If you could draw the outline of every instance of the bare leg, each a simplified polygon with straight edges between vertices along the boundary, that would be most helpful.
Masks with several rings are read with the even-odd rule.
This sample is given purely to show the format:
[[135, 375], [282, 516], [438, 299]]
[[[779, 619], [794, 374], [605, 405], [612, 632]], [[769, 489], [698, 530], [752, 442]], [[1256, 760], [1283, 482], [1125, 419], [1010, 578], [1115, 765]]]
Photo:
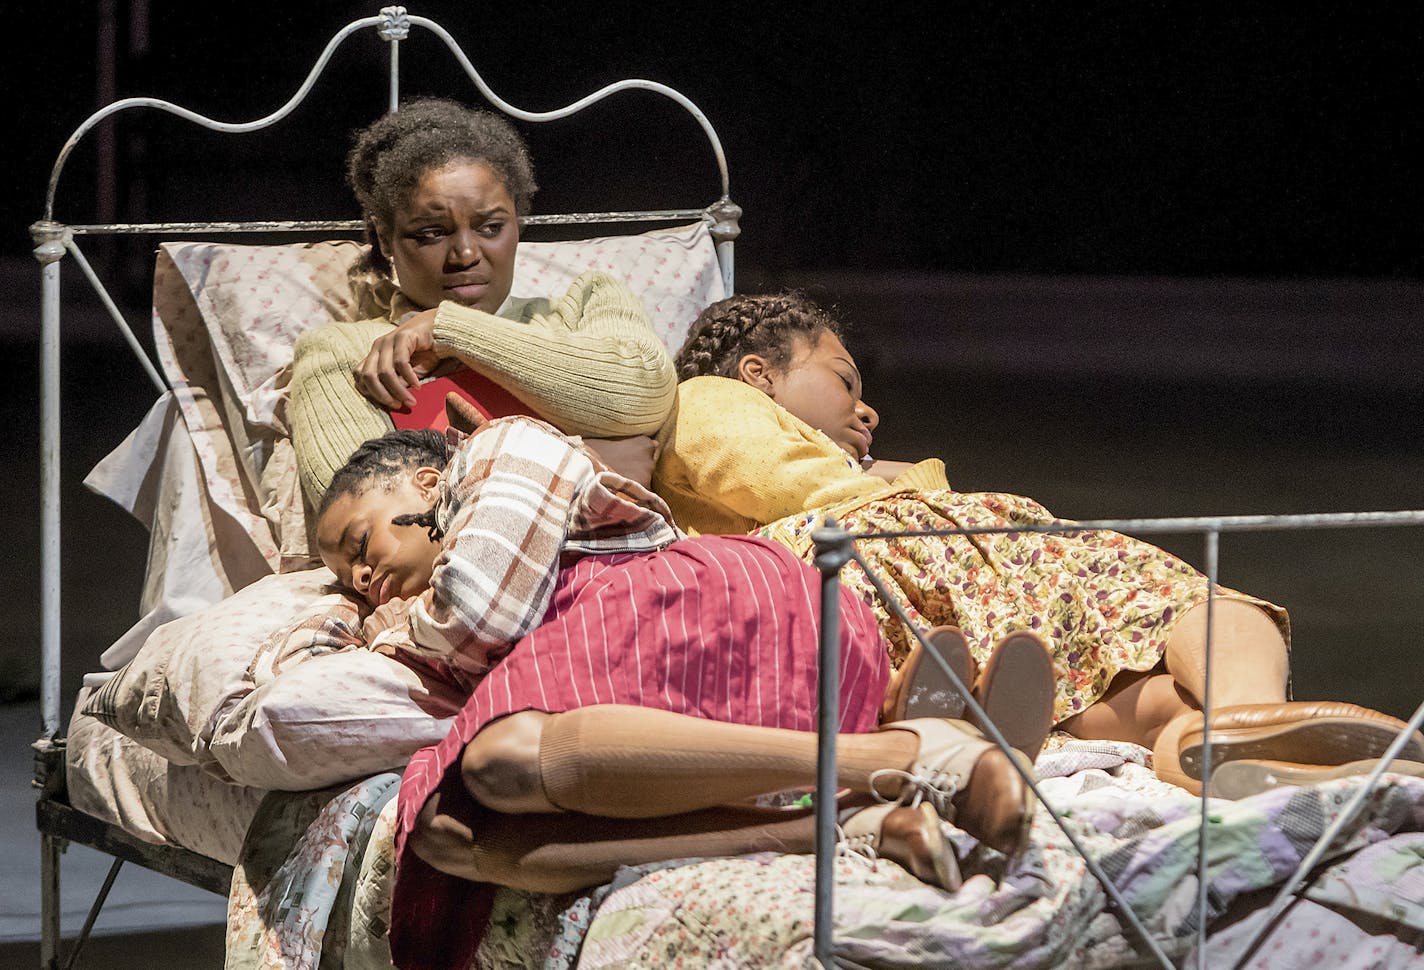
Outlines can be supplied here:
[[[1185, 612], [1172, 632], [1164, 655], [1165, 675], [1160, 670], [1118, 673], [1102, 698], [1080, 713], [1059, 723], [1058, 728], [1080, 738], [1129, 741], [1151, 748], [1167, 724], [1175, 717], [1200, 708], [1205, 687], [1207, 610], [1203, 603]], [[1212, 684], [1213, 705], [1218, 708], [1243, 704], [1284, 702], [1288, 678], [1288, 648], [1273, 619], [1263, 610], [1251, 604], [1232, 600], [1218, 600], [1214, 605]]]
[[[744, 800], [768, 792], [815, 784], [817, 741], [815, 733], [725, 723], [653, 709], [621, 705], [600, 705], [552, 715], [528, 711], [506, 717], [482, 729], [466, 748], [460, 764], [465, 785], [478, 802], [494, 811], [515, 814], [569, 811], [612, 818], [648, 818], [685, 813]], [[842, 734], [837, 739], [839, 785], [864, 794], [871, 791], [870, 774], [885, 768], [909, 770], [919, 749], [919, 739], [908, 731], [890, 730], [866, 734]], [[900, 783], [891, 778], [881, 794], [894, 796]]]
[[[1275, 623], [1265, 611], [1251, 604], [1232, 600], [1218, 600], [1213, 604], [1212, 707], [1265, 703], [1285, 702], [1289, 675], [1288, 647]], [[1205, 686], [1207, 607], [1202, 603], [1184, 614], [1172, 632], [1165, 654], [1167, 670], [1200, 708]]]
[[726, 857], [761, 851], [807, 853], [814, 848], [814, 817], [808, 812], [742, 808], [716, 808], [660, 818], [640, 819], [598, 818], [575, 814], [515, 816], [488, 812], [479, 820], [477, 840], [469, 827], [447, 814], [439, 813], [439, 796], [431, 798], [410, 838], [411, 850], [433, 867], [452, 876], [537, 892], [565, 892], [609, 882], [619, 867], [686, 857]]
[[1164, 726], [1174, 717], [1187, 711], [1199, 709], [1171, 675], [1159, 672], [1121, 672], [1114, 678], [1104, 696], [1080, 713], [1059, 723], [1057, 728], [1082, 739], [1125, 741], [1151, 747]]

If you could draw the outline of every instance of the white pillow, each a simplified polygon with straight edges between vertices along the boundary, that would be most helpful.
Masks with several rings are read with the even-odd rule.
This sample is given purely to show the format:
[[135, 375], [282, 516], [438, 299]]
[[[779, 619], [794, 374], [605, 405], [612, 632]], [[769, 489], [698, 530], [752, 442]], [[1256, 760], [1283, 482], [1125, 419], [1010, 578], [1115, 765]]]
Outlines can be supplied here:
[[290, 656], [275, 676], [261, 684], [250, 678], [251, 691], [221, 712], [210, 733], [207, 770], [232, 783], [274, 790], [307, 790], [347, 782], [385, 771], [401, 771], [415, 751], [443, 740], [468, 694], [447, 681], [425, 675], [386, 656], [363, 648], [303, 658]]
[[249, 693], [248, 668], [264, 641], [290, 624], [294, 617], [331, 593], [334, 575], [325, 568], [266, 576], [218, 603], [158, 627], [141, 646], [136, 656], [89, 696], [82, 713], [99, 720], [175, 764], [193, 765], [208, 760], [205, 752], [211, 720], [236, 697]]
[[293, 573], [269, 575], [214, 605], [161, 626], [150, 635], [134, 658], [80, 704], [82, 715], [96, 719], [174, 765], [199, 766], [222, 780], [257, 789], [309, 790], [403, 767], [417, 749], [440, 741], [468, 694], [456, 683], [356, 646], [355, 628], [364, 610], [333, 585], [334, 577], [325, 567]]

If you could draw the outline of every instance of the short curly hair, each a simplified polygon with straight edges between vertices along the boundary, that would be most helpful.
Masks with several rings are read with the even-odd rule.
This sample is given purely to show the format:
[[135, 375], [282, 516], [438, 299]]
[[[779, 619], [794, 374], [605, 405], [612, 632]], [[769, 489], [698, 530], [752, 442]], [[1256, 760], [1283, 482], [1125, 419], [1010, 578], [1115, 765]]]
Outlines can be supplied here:
[[417, 184], [426, 172], [463, 161], [487, 164], [511, 196], [518, 216], [528, 214], [537, 185], [527, 144], [510, 122], [498, 115], [444, 99], [424, 98], [405, 102], [398, 112], [387, 114], [355, 134], [353, 146], [347, 157], [347, 179], [362, 210], [371, 249], [372, 268], [388, 274], [389, 266], [377, 245], [377, 230], [390, 228], [397, 210], [408, 201]]
[[753, 354], [763, 357], [775, 368], [783, 369], [789, 365], [794, 348], [792, 339], [799, 335], [814, 343], [825, 331], [841, 339], [845, 327], [825, 310], [799, 292], [789, 291], [776, 294], [734, 296], [711, 304], [700, 313], [674, 361], [679, 381], [705, 375], [734, 377], [742, 357]]
[[346, 496], [359, 496], [375, 488], [391, 489], [402, 474], [424, 467], [445, 468], [451, 456], [450, 446], [444, 434], [432, 429], [397, 429], [366, 441], [355, 450], [345, 464], [335, 472], [330, 484], [319, 503], [318, 518], [325, 514], [338, 498]]

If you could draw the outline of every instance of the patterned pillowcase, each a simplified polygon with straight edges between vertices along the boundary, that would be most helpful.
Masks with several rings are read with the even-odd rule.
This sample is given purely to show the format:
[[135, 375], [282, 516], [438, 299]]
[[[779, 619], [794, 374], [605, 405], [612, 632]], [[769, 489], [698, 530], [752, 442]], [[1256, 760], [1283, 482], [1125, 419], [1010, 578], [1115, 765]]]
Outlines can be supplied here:
[[468, 695], [468, 688], [429, 664], [403, 663], [360, 647], [359, 620], [362, 613], [353, 600], [334, 586], [334, 576], [324, 568], [267, 576], [214, 605], [161, 626], [151, 634], [135, 657], [81, 703], [80, 715], [92, 717], [173, 764], [198, 767], [224, 781], [258, 789], [307, 790], [401, 768], [417, 749], [440, 741]]
[[680, 348], [693, 321], [704, 307], [726, 296], [714, 244], [706, 225], [699, 223], [673, 229], [661, 229], [635, 235], [614, 236], [555, 243], [523, 242], [518, 246], [512, 296], [557, 298], [584, 271], [602, 271], [625, 283], [640, 298], [660, 341], [674, 354]]
[[329, 653], [303, 651], [270, 672], [254, 670], [245, 695], [224, 706], [213, 724], [204, 755], [206, 771], [236, 784], [271, 790], [308, 790], [348, 782], [385, 771], [401, 771], [416, 751], [442, 740], [469, 692], [429, 667], [405, 664], [365, 648]]
[[330, 593], [333, 574], [323, 568], [291, 573], [269, 575], [208, 608], [166, 623], [152, 633], [134, 658], [91, 694], [82, 711], [176, 764], [195, 765], [207, 760], [205, 750], [213, 719], [236, 698], [251, 691], [246, 672], [266, 638], [291, 624], [292, 618]]
[[[253, 425], [276, 427], [276, 412], [282, 396], [281, 377], [300, 333], [333, 320], [353, 320], [372, 313], [372, 307], [353, 289], [348, 274], [364, 247], [351, 240], [264, 246], [209, 243], [169, 243], [162, 246], [197, 308], [205, 335], [193, 334], [191, 322], [157, 321], [166, 330], [165, 341], [210, 340], [218, 371]], [[659, 337], [672, 353], [679, 348], [700, 309], [725, 296], [714, 244], [704, 223], [677, 228], [564, 242], [523, 242], [518, 249], [512, 292], [515, 297], [557, 297], [583, 272], [599, 269], [623, 281], [641, 298]], [[184, 353], [175, 352], [162, 361], [172, 377], [187, 378]]]

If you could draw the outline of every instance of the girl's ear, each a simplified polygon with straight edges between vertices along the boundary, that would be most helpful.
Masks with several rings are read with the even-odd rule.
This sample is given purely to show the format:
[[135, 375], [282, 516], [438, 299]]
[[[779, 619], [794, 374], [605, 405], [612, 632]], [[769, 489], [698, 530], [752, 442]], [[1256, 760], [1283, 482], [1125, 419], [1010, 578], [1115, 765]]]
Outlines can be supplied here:
[[441, 470], [428, 466], [422, 466], [414, 471], [413, 476], [416, 486], [423, 498], [429, 500], [433, 503], [441, 474]]
[[737, 363], [736, 375], [739, 380], [761, 391], [774, 399], [775, 381], [776, 373], [770, 362], [760, 355], [749, 354], [742, 357]]

